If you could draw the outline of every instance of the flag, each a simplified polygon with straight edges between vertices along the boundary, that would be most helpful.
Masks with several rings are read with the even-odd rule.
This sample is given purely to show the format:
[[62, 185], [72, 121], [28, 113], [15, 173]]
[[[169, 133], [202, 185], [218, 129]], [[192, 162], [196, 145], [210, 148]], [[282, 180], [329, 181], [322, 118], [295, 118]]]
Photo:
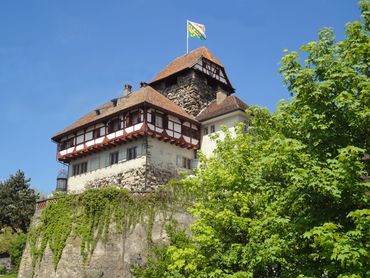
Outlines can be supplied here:
[[187, 25], [188, 33], [188, 37], [195, 37], [201, 40], [206, 40], [205, 27], [204, 25], [190, 21], [188, 21]]

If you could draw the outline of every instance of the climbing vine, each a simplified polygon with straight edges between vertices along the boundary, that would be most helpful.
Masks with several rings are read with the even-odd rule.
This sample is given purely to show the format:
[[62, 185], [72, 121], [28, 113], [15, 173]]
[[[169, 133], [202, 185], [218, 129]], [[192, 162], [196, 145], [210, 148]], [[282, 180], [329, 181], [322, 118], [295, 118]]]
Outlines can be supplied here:
[[165, 216], [172, 214], [175, 193], [173, 185], [154, 193], [136, 194], [129, 193], [127, 190], [113, 187], [107, 187], [99, 189], [90, 189], [78, 195], [68, 195], [47, 206], [41, 213], [38, 223], [31, 229], [28, 239], [31, 251], [33, 271], [37, 264], [41, 262], [46, 247], [49, 246], [53, 254], [54, 269], [56, 270], [66, 244], [68, 237], [73, 236], [80, 238], [80, 250], [84, 263], [89, 259], [99, 241], [106, 243], [109, 238], [109, 232], [113, 227], [117, 233], [125, 233], [130, 231], [136, 224], [141, 223], [146, 230], [147, 238], [149, 245], [151, 242], [151, 232], [155, 217], [160, 213]]

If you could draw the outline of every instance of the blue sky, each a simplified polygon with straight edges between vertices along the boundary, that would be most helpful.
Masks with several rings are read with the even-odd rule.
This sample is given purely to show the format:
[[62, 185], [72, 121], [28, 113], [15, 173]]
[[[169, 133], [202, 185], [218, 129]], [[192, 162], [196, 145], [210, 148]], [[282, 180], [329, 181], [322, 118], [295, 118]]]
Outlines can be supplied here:
[[323, 0], [207, 1], [173, 1], [168, 0], [144, 1], [48, 0], [0, 0], [0, 89], [1, 103], [0, 116], [1, 122], [0, 145], [0, 181], [20, 168], [32, 179], [31, 184], [44, 193], [50, 193], [55, 187], [56, 176], [61, 166], [56, 160], [56, 146], [50, 139], [54, 134], [97, 106], [121, 94], [123, 83], [130, 83], [137, 90], [140, 81], [149, 81], [170, 61], [186, 52], [186, 19], [206, 25], [207, 41], [189, 40], [189, 49], [205, 45], [222, 61], [238, 96], [251, 105], [257, 104], [275, 111], [278, 100], [290, 97], [278, 73], [279, 63], [284, 49], [297, 50], [305, 43], [316, 39], [318, 30], [325, 26], [333, 27], [339, 40], [344, 36], [343, 28], [346, 22], [360, 19], [360, 14], [355, 1], [341, 0]]

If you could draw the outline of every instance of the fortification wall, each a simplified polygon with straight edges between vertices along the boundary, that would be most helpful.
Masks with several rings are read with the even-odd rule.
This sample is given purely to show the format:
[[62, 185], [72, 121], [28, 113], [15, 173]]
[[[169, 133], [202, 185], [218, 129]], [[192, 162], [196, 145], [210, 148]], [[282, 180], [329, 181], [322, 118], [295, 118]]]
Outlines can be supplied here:
[[[110, 278], [133, 277], [130, 271], [131, 265], [139, 263], [145, 263], [147, 251], [150, 244], [163, 243], [168, 242], [168, 238], [164, 230], [165, 223], [169, 220], [169, 216], [165, 216], [162, 214], [156, 216], [153, 224], [149, 232], [147, 225], [140, 223], [136, 224], [134, 228], [122, 234], [115, 233], [113, 228], [109, 234], [109, 239], [107, 243], [99, 242], [88, 261], [84, 263], [80, 251], [80, 239], [76, 237], [70, 236], [67, 241], [60, 260], [56, 269], [54, 269], [53, 258], [53, 253], [49, 247], [46, 248], [41, 263], [37, 263], [35, 269], [34, 278], [100, 278], [105, 277]], [[31, 245], [27, 244], [22, 259], [18, 276], [20, 278], [31, 278], [33, 270], [30, 246]], [[181, 226], [187, 229], [192, 221], [192, 217], [188, 214], [184, 212], [175, 212], [172, 216]], [[40, 211], [35, 214], [32, 226], [37, 223], [39, 217]]]

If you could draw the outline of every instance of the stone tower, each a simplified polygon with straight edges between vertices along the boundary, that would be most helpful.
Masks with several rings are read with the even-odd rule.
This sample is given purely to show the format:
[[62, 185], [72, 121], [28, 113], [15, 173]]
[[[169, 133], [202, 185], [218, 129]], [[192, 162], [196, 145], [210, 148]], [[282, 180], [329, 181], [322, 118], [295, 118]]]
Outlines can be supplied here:
[[195, 117], [212, 101], [216, 99], [217, 95], [222, 98], [232, 94], [234, 90], [226, 74], [223, 66], [213, 54], [205, 47], [201, 47], [194, 50], [187, 54], [177, 58], [163, 69], [149, 84], [156, 90], [181, 107], [188, 113]]

